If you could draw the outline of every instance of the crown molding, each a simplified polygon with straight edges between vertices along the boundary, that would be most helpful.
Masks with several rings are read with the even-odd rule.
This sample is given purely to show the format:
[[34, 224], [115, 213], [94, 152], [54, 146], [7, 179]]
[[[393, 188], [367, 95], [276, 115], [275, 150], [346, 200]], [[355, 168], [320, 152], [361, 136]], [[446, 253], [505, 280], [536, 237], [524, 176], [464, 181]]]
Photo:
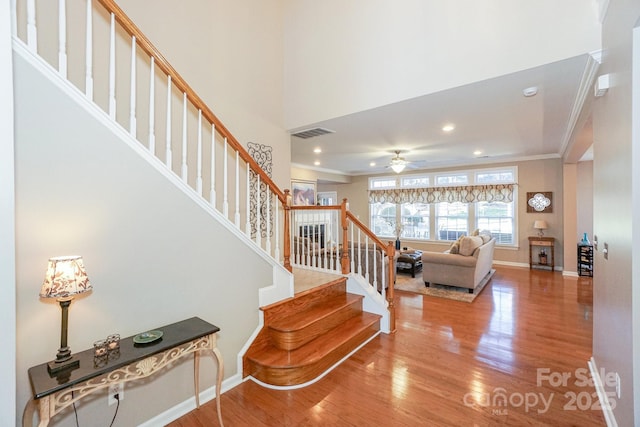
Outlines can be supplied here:
[[576, 130], [577, 123], [583, 112], [596, 78], [596, 74], [602, 60], [602, 50], [589, 52], [587, 59], [573, 106], [567, 123], [567, 127], [561, 143], [559, 152], [565, 156], [569, 148]]

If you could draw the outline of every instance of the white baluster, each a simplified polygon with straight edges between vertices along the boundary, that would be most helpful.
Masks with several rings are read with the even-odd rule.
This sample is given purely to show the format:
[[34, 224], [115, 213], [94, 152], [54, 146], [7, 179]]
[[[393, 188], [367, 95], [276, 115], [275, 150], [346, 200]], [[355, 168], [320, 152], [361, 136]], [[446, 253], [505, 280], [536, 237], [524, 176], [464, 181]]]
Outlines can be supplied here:
[[[365, 246], [364, 250], [365, 276], [368, 284], [369, 282], [369, 258], [368, 254], [369, 246], [369, 239], [368, 235], [365, 235]], [[359, 257], [360, 264], [362, 264], [362, 257], [360, 256]], [[360, 255], [362, 251], [359, 247], [359, 255]], [[360, 234], [360, 229], [358, 229], [358, 233]]]
[[183, 104], [182, 127], [182, 152], [181, 175], [182, 179], [186, 184], [188, 179], [187, 154], [187, 95], [185, 91], [183, 94]]
[[[381, 284], [381, 289], [380, 294], [381, 292], [382, 297], [386, 299], [385, 296], [386, 292], [385, 287], [385, 280], [388, 279], [387, 274], [385, 274], [385, 261], [384, 263], [385, 255], [386, 251], [381, 251], [381, 261], [380, 259], [381, 267], [381, 276], [379, 280]], [[393, 262], [389, 259], [389, 263]], [[387, 286], [389, 285], [387, 282]], [[377, 286], [375, 289], [377, 290]]]
[[266, 199], [265, 201], [266, 205], [265, 213], [266, 213], [265, 217], [266, 225], [266, 241], [265, 246], [266, 250], [269, 255], [271, 254], [271, 240], [270, 236], [271, 228], [271, 192], [269, 187], [265, 185], [266, 189]]
[[171, 131], [172, 133], [171, 122], [171, 77], [169, 74], [167, 82], [167, 87], [166, 124], [166, 145], [165, 149], [166, 153], [165, 158], [165, 162], [168, 168], [172, 171], [172, 160], [171, 137]]
[[59, 17], [58, 34], [59, 38], [58, 43], [58, 71], [66, 80], [67, 76], [67, 65], [66, 42], [66, 4], [65, 0], [59, 0], [58, 2], [59, 8], [58, 6]]
[[374, 241], [372, 244], [372, 248], [371, 252], [367, 247], [367, 260], [369, 257], [368, 253], [371, 253], [373, 258], [373, 280], [372, 285], [377, 292], [377, 285], [378, 281], [377, 272], [377, 253], [378, 249], [376, 244]]
[[312, 226], [311, 232], [313, 237], [312, 242], [313, 242], [314, 260], [314, 267], [319, 267], [319, 262], [321, 255], [319, 245], [319, 226], [317, 214], [317, 211], [312, 211], [312, 223], [311, 228]]
[[115, 17], [114, 13], [111, 13], [110, 26], [110, 40], [109, 63], [109, 113], [110, 117], [114, 120], [116, 119], [116, 109], [115, 86], [115, 41]]
[[251, 188], [250, 184], [251, 180], [251, 173], [252, 173], [250, 165], [247, 162], [246, 173], [246, 182], [245, 189], [246, 195], [245, 199], [246, 207], [246, 216], [245, 233], [247, 237], [251, 238], [251, 221], [250, 214], [251, 214], [250, 210]]
[[131, 59], [130, 82], [130, 133], [135, 139], [137, 134], [136, 109], [136, 37], [132, 35], [131, 52]]
[[276, 261], [280, 261], [280, 238], [281, 240], [280, 231], [279, 223], [280, 225], [279, 217], [280, 219], [279, 210], [279, 200], [276, 196], [274, 199], [275, 209], [274, 217], [275, 227], [275, 240], [274, 257]]
[[237, 228], [240, 229], [240, 198], [239, 187], [240, 183], [239, 178], [239, 151], [236, 151], [235, 164], [235, 209], [234, 222]]
[[223, 215], [228, 219], [228, 150], [227, 137], [224, 138], [223, 163]]
[[216, 132], [215, 128], [215, 124], [212, 123], [211, 128], [211, 135], [212, 133], [211, 142], [211, 165], [210, 167], [211, 171], [210, 182], [210, 203], [215, 209], [216, 205], [216, 181], [215, 177], [216, 173], [215, 152], [216, 147], [215, 146], [215, 136]]
[[[356, 270], [355, 268], [354, 251], [355, 246], [354, 235], [354, 228], [355, 228], [352, 222], [348, 222], [348, 227], [350, 227], [351, 235], [350, 241], [351, 251], [351, 259], [350, 257], [351, 265], [350, 270], [351, 272], [360, 274], [360, 269]], [[358, 245], [360, 244], [359, 237], [358, 235]], [[345, 247], [347, 244], [347, 242], [345, 242]]]
[[27, 44], [29, 49], [37, 54], [37, 36], [36, 15], [35, 0], [27, 0]]
[[202, 196], [202, 187], [203, 183], [202, 174], [202, 111], [200, 108], [198, 111], [198, 123], [197, 146], [197, 165], [196, 190], [199, 195]]
[[260, 192], [261, 182], [261, 178], [259, 174], [256, 174], [256, 187], [255, 191], [256, 195], [256, 242], [259, 247], [263, 247], [261, 245], [262, 241], [261, 237], [261, 196]]
[[85, 60], [85, 93], [88, 99], [92, 101], [93, 99], [93, 83], [92, 48], [92, 0], [87, 0], [86, 5], [86, 29]]
[[[334, 260], [334, 270], [338, 271], [340, 269], [341, 271], [340, 254], [339, 247], [341, 226], [340, 225], [340, 211], [334, 211], [333, 217], [334, 231], [335, 236], [334, 239], [335, 245], [334, 249], [336, 254]], [[346, 241], [343, 246], [346, 251]]]
[[150, 72], [149, 95], [149, 135], [148, 139], [149, 149], [150, 152], [155, 155], [155, 129], [154, 131], [155, 123], [155, 70], [154, 72], [155, 64], [155, 60], [152, 55], [150, 65]]

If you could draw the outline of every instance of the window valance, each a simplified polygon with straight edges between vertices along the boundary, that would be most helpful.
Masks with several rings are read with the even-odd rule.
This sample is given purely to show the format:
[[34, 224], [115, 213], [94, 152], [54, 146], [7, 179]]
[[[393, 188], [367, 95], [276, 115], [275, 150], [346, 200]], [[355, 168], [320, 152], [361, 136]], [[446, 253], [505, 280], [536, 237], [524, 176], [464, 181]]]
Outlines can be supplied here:
[[513, 202], [513, 192], [515, 184], [492, 184], [488, 185], [476, 185], [445, 187], [408, 188], [377, 190], [369, 190], [369, 203], [430, 203], [447, 202], [451, 203], [458, 202], [466, 203], [481, 202]]

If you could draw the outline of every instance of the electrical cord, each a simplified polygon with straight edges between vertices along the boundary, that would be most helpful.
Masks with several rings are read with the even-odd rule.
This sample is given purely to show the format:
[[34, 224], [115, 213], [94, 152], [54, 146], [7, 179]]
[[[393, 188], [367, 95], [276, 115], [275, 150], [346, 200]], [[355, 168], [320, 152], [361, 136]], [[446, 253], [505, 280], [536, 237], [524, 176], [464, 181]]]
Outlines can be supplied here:
[[[73, 404], [72, 404], [75, 416], [76, 426], [79, 427], [78, 415], [76, 406], [74, 400]], [[73, 400], [74, 397], [74, 392], [72, 390], [71, 396]]]
[[117, 402], [115, 412], [112, 420], [110, 424], [110, 427], [112, 427], [118, 412], [120, 402], [119, 395], [117, 392], [115, 395], [114, 393], [114, 398], [115, 398]]

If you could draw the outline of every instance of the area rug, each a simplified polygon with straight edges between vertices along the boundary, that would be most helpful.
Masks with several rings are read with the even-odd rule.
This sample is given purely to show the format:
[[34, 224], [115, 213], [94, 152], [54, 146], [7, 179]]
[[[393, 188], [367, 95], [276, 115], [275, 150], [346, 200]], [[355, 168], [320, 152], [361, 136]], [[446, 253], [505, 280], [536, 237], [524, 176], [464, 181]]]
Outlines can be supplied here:
[[414, 278], [403, 274], [397, 274], [394, 289], [404, 291], [416, 293], [431, 296], [456, 300], [471, 303], [482, 291], [485, 286], [491, 279], [495, 273], [495, 268], [490, 271], [475, 289], [473, 293], [469, 293], [467, 288], [454, 287], [435, 284], [431, 284], [430, 287], [425, 287], [421, 273]]

